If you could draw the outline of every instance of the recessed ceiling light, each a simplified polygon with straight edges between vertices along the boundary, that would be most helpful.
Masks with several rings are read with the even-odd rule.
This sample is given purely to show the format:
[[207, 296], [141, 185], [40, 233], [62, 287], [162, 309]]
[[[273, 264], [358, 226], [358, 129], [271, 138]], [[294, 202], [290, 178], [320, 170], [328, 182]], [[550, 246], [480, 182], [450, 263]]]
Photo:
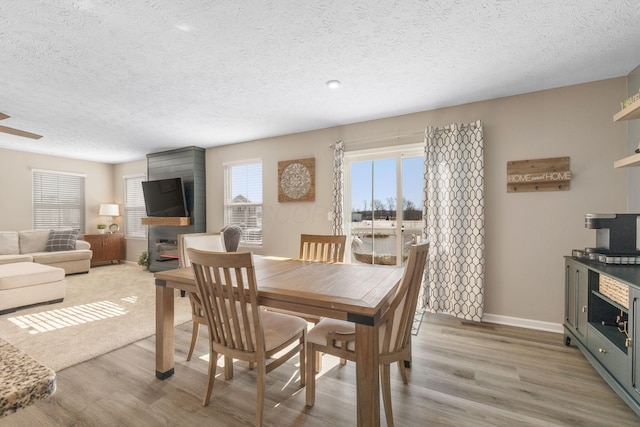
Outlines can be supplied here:
[[341, 86], [341, 82], [337, 80], [330, 80], [326, 82], [326, 85], [331, 89], [336, 89], [340, 87]]

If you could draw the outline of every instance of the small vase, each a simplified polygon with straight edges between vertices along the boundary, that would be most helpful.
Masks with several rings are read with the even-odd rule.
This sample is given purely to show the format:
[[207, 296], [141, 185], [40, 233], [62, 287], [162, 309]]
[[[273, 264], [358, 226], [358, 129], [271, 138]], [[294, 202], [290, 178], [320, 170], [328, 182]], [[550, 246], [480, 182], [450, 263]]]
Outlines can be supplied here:
[[98, 231], [100, 234], [104, 234], [105, 233], [105, 229], [98, 229]]

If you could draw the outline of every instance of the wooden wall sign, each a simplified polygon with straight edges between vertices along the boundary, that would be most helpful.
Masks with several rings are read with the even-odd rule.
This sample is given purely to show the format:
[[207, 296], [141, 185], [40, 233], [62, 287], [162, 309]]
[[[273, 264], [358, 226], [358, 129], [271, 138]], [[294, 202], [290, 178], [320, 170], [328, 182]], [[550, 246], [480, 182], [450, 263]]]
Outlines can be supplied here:
[[306, 158], [308, 159], [291, 160], [278, 162], [278, 202], [312, 201], [315, 201], [315, 158]]
[[511, 161], [507, 162], [507, 192], [557, 191], [565, 191], [570, 190], [570, 182], [572, 175], [570, 168], [570, 157], [560, 157], [558, 158], [535, 159], [533, 160]]

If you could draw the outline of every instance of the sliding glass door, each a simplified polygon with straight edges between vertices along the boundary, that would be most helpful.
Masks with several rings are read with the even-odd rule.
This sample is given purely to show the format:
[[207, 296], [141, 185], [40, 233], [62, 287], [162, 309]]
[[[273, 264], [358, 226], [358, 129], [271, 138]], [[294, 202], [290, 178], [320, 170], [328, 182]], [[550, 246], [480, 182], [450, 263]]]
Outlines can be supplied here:
[[349, 262], [388, 265], [402, 265], [408, 256], [408, 248], [415, 236], [422, 235], [422, 205], [423, 165], [422, 148], [414, 146], [398, 147], [345, 153], [346, 184], [345, 189], [345, 212], [349, 214], [345, 222], [351, 245], [348, 255]]

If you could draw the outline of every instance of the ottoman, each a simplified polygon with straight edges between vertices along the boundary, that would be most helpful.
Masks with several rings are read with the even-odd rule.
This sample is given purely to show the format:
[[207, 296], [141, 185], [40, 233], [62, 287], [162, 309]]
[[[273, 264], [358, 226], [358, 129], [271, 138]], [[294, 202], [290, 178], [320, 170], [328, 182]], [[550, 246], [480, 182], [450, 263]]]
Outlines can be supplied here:
[[65, 269], [29, 262], [20, 262], [0, 265], [0, 315], [14, 311], [19, 308], [35, 304], [61, 302], [65, 296]]

